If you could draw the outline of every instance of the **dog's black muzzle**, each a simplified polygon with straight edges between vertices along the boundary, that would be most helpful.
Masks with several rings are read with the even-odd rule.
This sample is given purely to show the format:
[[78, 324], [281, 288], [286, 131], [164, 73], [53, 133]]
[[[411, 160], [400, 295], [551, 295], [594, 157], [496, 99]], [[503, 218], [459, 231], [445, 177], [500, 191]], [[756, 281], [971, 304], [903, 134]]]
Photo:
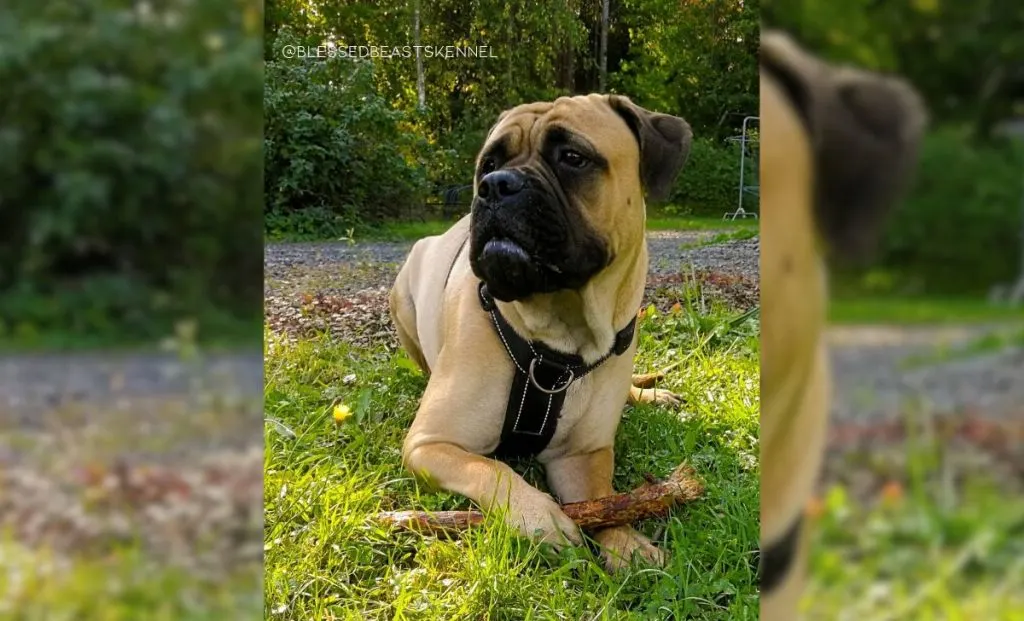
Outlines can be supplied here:
[[607, 254], [602, 243], [596, 243], [571, 221], [570, 208], [557, 199], [554, 191], [547, 188], [547, 181], [517, 169], [506, 169], [489, 173], [480, 179], [473, 205], [470, 245], [470, 260], [474, 274], [485, 282], [494, 298], [507, 302], [525, 299], [534, 294], [579, 288], [607, 263]]

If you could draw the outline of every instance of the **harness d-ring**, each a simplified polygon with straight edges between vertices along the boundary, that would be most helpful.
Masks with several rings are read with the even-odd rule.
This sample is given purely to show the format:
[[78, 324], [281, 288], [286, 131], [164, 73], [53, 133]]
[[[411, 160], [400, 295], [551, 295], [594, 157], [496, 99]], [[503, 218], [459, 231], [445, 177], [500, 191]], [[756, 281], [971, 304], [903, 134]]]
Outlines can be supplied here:
[[535, 377], [535, 369], [540, 358], [536, 357], [531, 360], [529, 367], [528, 375], [531, 382], [537, 389], [547, 394], [556, 394], [565, 391], [574, 380], [575, 379], [575, 375], [572, 369], [566, 369], [569, 373], [569, 379], [562, 385], [553, 389], [547, 389], [541, 386], [537, 381]]

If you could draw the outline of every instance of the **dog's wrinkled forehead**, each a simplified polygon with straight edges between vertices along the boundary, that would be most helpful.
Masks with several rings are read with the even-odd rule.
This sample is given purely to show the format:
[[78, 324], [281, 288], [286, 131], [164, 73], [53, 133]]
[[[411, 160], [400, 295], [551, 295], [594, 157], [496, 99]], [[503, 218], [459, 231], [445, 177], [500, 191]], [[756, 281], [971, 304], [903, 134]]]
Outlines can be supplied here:
[[484, 148], [499, 144], [511, 155], [524, 155], [536, 152], [542, 148], [544, 139], [550, 134], [559, 133], [562, 138], [585, 142], [593, 149], [608, 157], [624, 149], [633, 149], [620, 155], [637, 157], [638, 148], [628, 125], [608, 104], [606, 98], [596, 95], [562, 97], [551, 102], [539, 102], [520, 105], [503, 112], [488, 134]]
[[924, 108], [916, 92], [905, 82], [893, 77], [825, 63], [799, 48], [793, 40], [780, 32], [766, 31], [761, 38], [760, 69], [763, 78], [773, 82], [784, 94], [807, 134], [813, 158], [815, 216], [821, 233], [831, 248], [841, 256], [861, 256], [871, 246], [885, 213], [904, 188], [916, 163], [917, 149], [925, 123]]
[[489, 155], [512, 161], [543, 153], [546, 147], [561, 143], [580, 150], [582, 154], [600, 163], [600, 169], [639, 175], [640, 183], [648, 199], [659, 200], [667, 197], [677, 176], [685, 164], [689, 154], [692, 138], [691, 128], [683, 118], [644, 109], [622, 95], [589, 94], [518, 106], [503, 113], [489, 133], [478, 159], [478, 165]]

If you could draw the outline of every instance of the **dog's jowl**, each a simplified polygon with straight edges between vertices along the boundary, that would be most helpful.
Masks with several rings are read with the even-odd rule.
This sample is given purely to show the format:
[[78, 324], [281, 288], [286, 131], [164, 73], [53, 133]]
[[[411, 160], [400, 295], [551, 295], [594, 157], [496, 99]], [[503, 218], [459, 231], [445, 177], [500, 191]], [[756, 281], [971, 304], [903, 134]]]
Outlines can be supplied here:
[[[497, 456], [534, 456], [544, 465], [549, 486], [562, 504], [612, 495], [614, 437], [626, 399], [674, 399], [664, 391], [642, 391], [630, 382], [636, 343], [635, 319], [643, 295], [648, 268], [645, 228], [645, 198], [665, 195], [686, 162], [691, 140], [690, 126], [682, 119], [645, 110], [620, 95], [588, 95], [520, 106], [504, 112], [490, 131], [477, 160], [472, 212], [442, 235], [421, 240], [412, 249], [390, 294], [391, 313], [403, 346], [430, 379], [404, 446], [404, 462], [414, 474], [443, 488], [468, 496], [485, 509], [501, 508], [510, 524], [524, 534], [558, 545], [582, 541], [576, 526], [563, 512], [554, 498], [530, 485]], [[655, 564], [664, 562], [663, 553], [638, 532], [624, 525], [594, 533], [607, 566], [614, 569], [628, 563], [635, 554]]]
[[761, 402], [761, 620], [788, 621], [795, 619], [805, 571], [806, 522], [801, 515], [817, 481], [823, 455], [829, 405], [829, 372], [823, 337], [826, 313], [828, 264], [831, 260], [863, 256], [878, 233], [883, 215], [902, 189], [914, 163], [924, 119], [920, 100], [907, 85], [896, 79], [824, 63], [800, 49], [785, 35], [769, 31], [762, 35], [760, 66], [761, 147], [761, 301], [762, 305]]

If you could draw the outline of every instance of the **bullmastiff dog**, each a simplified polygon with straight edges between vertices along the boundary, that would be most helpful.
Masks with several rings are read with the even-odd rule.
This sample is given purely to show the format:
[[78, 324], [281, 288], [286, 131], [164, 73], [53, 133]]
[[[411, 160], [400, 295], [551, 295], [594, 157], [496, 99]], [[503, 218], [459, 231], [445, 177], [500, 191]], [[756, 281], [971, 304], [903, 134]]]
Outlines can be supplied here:
[[761, 314], [761, 542], [761, 621], [790, 621], [798, 618], [798, 603], [805, 577], [806, 531], [802, 515], [816, 485], [823, 458], [830, 398], [828, 360], [823, 335], [826, 320], [828, 267], [831, 261], [866, 258], [886, 213], [905, 186], [914, 164], [925, 117], [920, 99], [906, 83], [895, 78], [827, 64], [803, 51], [785, 34], [766, 30], [762, 34], [760, 58], [761, 172]]
[[[502, 113], [489, 132], [477, 160], [471, 213], [442, 234], [415, 243], [390, 293], [390, 311], [402, 346], [428, 377], [427, 387], [403, 446], [403, 463], [420, 480], [473, 499], [484, 511], [501, 510], [506, 522], [525, 535], [557, 546], [582, 543], [581, 533], [552, 496], [530, 485], [502, 459], [534, 455], [545, 467], [547, 483], [562, 504], [613, 495], [614, 438], [625, 400], [675, 402], [674, 394], [632, 386], [631, 374], [636, 344], [636, 319], [646, 283], [648, 256], [645, 234], [645, 199], [666, 197], [688, 156], [692, 133], [684, 119], [645, 110], [622, 96], [593, 94], [522, 105]], [[615, 570], [638, 556], [654, 565], [664, 563], [664, 553], [631, 527], [615, 527], [593, 533], [606, 567]]]

